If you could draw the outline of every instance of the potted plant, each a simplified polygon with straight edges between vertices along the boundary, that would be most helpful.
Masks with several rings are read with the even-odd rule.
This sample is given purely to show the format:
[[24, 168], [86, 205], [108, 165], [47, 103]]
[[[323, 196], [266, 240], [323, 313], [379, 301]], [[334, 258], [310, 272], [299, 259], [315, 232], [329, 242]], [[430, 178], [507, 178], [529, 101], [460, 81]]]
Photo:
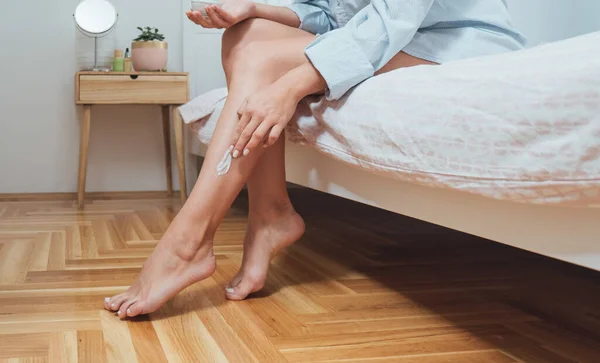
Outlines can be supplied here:
[[163, 34], [160, 34], [157, 28], [146, 27], [144, 30], [141, 26], [136, 28], [142, 32], [132, 43], [132, 60], [133, 66], [136, 71], [166, 71], [168, 60], [168, 43], [164, 41], [165, 38]]

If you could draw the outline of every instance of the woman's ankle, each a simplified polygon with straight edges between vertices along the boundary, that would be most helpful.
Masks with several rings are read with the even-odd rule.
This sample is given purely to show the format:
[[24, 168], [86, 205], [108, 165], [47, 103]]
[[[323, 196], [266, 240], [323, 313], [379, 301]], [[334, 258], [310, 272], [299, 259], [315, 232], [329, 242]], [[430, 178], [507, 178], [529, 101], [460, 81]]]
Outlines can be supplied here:
[[251, 222], [265, 222], [287, 216], [295, 213], [294, 207], [288, 197], [266, 201], [262, 201], [258, 203], [254, 203], [250, 201], [249, 215]]
[[201, 221], [195, 221], [182, 218], [176, 218], [168, 229], [163, 238], [175, 252], [179, 258], [187, 261], [191, 261], [195, 259], [200, 255], [212, 255], [214, 232], [209, 228], [208, 224]]

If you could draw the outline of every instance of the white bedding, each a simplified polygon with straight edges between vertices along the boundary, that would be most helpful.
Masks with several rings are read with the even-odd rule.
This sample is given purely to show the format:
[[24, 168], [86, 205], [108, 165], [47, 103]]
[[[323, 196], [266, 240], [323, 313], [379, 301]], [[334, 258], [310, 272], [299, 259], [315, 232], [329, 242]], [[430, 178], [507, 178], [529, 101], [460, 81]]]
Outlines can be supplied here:
[[[455, 189], [491, 198], [530, 203], [581, 206], [591, 206], [600, 202], [600, 61], [600, 32], [523, 51], [448, 63], [441, 66], [425, 66], [403, 69], [369, 79], [357, 87], [338, 102], [315, 97], [303, 101], [288, 128], [287, 137], [293, 142], [312, 145], [325, 154], [369, 171], [432, 187]], [[221, 108], [226, 98], [226, 90], [220, 89], [199, 97], [180, 109], [183, 118], [197, 132], [201, 142], [208, 143]]]

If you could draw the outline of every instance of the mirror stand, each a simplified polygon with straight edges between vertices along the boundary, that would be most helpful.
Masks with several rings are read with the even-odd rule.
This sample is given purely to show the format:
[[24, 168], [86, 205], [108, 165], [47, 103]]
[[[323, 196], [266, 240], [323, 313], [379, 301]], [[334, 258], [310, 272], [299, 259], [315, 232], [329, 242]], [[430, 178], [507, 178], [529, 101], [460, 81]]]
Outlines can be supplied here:
[[93, 67], [89, 69], [88, 69], [84, 71], [103, 72], [110, 72], [111, 68], [106, 66], [98, 67], [97, 63], [98, 55], [97, 56], [98, 50], [98, 37], [94, 37], [94, 60]]

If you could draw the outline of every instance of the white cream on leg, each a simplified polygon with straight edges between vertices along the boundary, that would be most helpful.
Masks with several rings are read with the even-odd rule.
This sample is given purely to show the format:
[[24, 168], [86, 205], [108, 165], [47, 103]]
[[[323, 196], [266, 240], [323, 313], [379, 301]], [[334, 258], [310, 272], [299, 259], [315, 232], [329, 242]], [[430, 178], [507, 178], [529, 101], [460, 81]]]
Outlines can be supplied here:
[[234, 148], [235, 147], [231, 146], [230, 147], [225, 153], [223, 157], [217, 166], [217, 175], [220, 176], [227, 174], [230, 169], [232, 161], [232, 152]]

